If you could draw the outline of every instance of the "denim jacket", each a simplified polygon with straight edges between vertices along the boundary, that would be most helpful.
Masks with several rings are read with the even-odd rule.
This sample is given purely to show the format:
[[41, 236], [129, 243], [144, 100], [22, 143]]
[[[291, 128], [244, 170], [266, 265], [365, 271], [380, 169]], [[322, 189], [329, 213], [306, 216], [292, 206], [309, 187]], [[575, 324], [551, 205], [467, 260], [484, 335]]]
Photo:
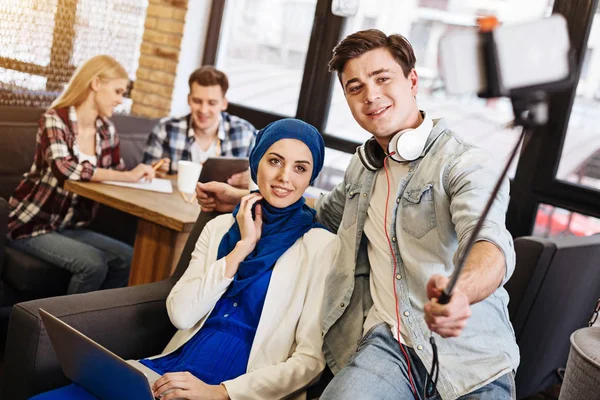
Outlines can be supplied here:
[[[425, 290], [428, 279], [434, 274], [449, 276], [473, 229], [498, 177], [490, 154], [463, 141], [448, 129], [444, 120], [436, 120], [421, 157], [409, 163], [409, 173], [399, 182], [393, 213], [391, 238], [398, 265], [398, 274], [393, 278], [393, 264], [390, 260], [390, 278], [395, 280], [402, 324], [407, 328], [410, 340], [424, 365], [429, 371], [433, 355], [429, 341], [430, 332], [424, 319], [424, 306], [428, 301]], [[332, 371], [336, 373], [348, 362], [363, 337], [363, 323], [373, 303], [369, 286], [370, 265], [367, 253], [367, 239], [363, 232], [376, 174], [365, 169], [355, 153], [346, 172], [344, 181], [329, 194], [318, 199], [316, 205], [319, 221], [337, 233], [340, 243], [332, 271], [327, 279], [324, 304], [322, 310], [325, 357]], [[458, 338], [437, 338], [440, 366], [438, 392], [444, 400], [457, 398], [489, 383], [518, 366], [519, 353], [507, 308], [508, 295], [503, 286], [514, 270], [515, 260], [512, 238], [505, 226], [505, 214], [508, 202], [508, 181], [506, 179], [476, 240], [493, 242], [503, 253], [506, 261], [506, 272], [502, 285], [487, 298], [471, 306], [472, 315]]]

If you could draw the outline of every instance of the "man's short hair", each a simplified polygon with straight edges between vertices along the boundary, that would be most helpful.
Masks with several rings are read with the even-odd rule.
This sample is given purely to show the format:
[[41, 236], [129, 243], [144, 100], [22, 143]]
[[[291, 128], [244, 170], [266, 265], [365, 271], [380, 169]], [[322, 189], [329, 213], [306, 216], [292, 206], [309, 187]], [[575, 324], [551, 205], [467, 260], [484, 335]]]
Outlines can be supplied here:
[[346, 37], [335, 46], [333, 50], [333, 55], [328, 64], [330, 72], [336, 72], [341, 83], [341, 74], [347, 62], [362, 55], [366, 52], [380, 48], [387, 49], [402, 68], [405, 77], [407, 77], [411, 70], [415, 67], [416, 59], [413, 48], [409, 41], [404, 36], [397, 34], [387, 35], [381, 31], [376, 29], [369, 29], [356, 32]]
[[207, 65], [201, 67], [196, 70], [190, 75], [188, 83], [191, 91], [193, 83], [197, 83], [201, 86], [209, 86], [220, 85], [224, 97], [229, 87], [228, 79], [225, 73], [215, 68], [214, 66]]

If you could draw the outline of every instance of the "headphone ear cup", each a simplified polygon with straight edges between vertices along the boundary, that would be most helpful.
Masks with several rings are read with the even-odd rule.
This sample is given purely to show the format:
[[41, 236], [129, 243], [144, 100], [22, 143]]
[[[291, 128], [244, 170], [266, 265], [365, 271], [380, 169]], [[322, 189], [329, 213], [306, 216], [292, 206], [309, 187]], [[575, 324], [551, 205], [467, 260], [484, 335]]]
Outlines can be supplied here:
[[399, 142], [401, 142], [401, 138], [407, 133], [411, 130], [407, 129], [397, 133], [394, 135], [388, 144], [388, 153], [391, 159], [397, 162], [406, 162], [407, 160], [400, 154], [401, 150]]
[[360, 160], [364, 167], [368, 170], [373, 172], [377, 171], [383, 167], [384, 162], [386, 154], [379, 144], [374, 138], [370, 138], [362, 145], [358, 147], [357, 152]]
[[396, 143], [397, 153], [400, 159], [404, 162], [416, 160], [421, 154], [423, 150], [425, 143], [422, 138], [428, 138], [422, 134], [424, 133], [415, 129], [411, 129], [401, 134]]
[[396, 134], [390, 141], [388, 150], [393, 160], [400, 162], [409, 162], [418, 159], [421, 155], [424, 149], [431, 131], [433, 128], [433, 122], [429, 116], [422, 111], [423, 121], [416, 129], [406, 129]]

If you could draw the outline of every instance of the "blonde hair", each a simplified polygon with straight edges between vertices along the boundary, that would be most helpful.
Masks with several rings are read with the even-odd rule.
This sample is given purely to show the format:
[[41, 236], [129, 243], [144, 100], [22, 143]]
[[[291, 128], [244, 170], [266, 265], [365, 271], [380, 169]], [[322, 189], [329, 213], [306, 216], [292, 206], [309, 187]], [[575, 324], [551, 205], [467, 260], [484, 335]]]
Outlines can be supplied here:
[[99, 55], [91, 58], [77, 68], [64, 90], [52, 103], [50, 107], [53, 109], [74, 106], [78, 106], [84, 102], [88, 96], [91, 90], [91, 82], [97, 77], [103, 80], [120, 79], [129, 79], [127, 71], [113, 57], [106, 55]]

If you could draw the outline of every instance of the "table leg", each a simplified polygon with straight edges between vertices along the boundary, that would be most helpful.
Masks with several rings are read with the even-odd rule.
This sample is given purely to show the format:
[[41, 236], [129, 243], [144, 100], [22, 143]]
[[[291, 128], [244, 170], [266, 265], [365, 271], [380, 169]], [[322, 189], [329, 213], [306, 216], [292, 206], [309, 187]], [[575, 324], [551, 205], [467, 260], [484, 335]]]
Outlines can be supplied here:
[[178, 232], [158, 224], [139, 218], [138, 223], [133, 256], [129, 281], [129, 286], [131, 286], [159, 281], [168, 278], [174, 271], [188, 236], [190, 232]]

